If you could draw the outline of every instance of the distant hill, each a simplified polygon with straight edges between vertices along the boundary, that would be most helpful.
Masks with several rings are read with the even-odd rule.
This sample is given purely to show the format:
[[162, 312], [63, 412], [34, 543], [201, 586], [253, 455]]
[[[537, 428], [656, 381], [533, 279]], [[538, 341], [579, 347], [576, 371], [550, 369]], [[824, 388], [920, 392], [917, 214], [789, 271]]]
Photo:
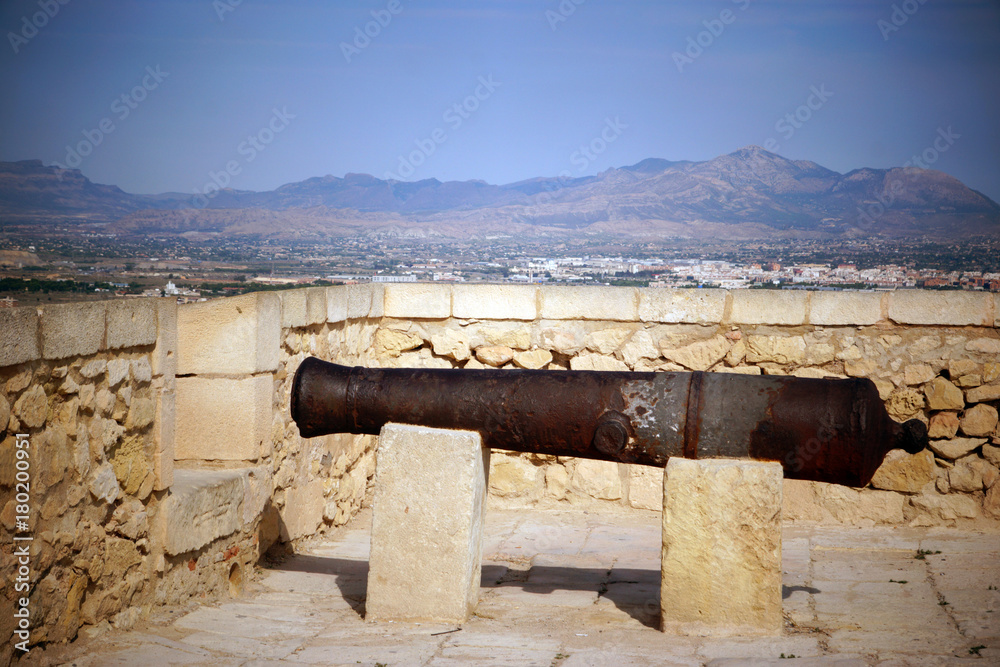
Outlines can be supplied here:
[[636, 237], [732, 238], [829, 238], [866, 236], [960, 238], [976, 235], [1000, 236], [1000, 205], [942, 172], [914, 168], [860, 169], [844, 175], [808, 161], [791, 161], [753, 145], [708, 161], [671, 161], [657, 158], [579, 178], [540, 177], [500, 186], [478, 181], [388, 181], [364, 174], [316, 177], [263, 192], [223, 189], [208, 200], [178, 193], [131, 195], [113, 186], [93, 184], [78, 171], [43, 166], [39, 160], [0, 164], [0, 226], [20, 228], [89, 223], [121, 235], [170, 234], [307, 238], [361, 234], [382, 234], [465, 238], [500, 233], [539, 235], [605, 233]]

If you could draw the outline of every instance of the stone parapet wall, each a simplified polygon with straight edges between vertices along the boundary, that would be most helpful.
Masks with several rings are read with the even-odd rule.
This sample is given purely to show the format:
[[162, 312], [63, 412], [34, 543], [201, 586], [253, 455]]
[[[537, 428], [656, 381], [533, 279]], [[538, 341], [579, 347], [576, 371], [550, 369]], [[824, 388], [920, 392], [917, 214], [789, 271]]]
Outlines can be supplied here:
[[[94, 624], [110, 618], [126, 625], [153, 602], [156, 576], [163, 570], [163, 546], [156, 541], [153, 521], [173, 480], [173, 411], [176, 302], [164, 298], [0, 310], [0, 546], [0, 576], [3, 580], [3, 608], [10, 611], [0, 617], [0, 663], [13, 648], [15, 599], [28, 598], [32, 643], [72, 639], [82, 624]], [[13, 550], [28, 545], [28, 589], [18, 590], [15, 576], [21, 576], [22, 557]], [[14, 535], [32, 540], [15, 541]], [[18, 523], [27, 514], [26, 526]]]
[[[454, 368], [532, 368], [628, 371], [702, 371], [749, 374], [784, 374], [802, 377], [867, 377], [874, 381], [894, 420], [920, 419], [931, 425], [932, 450], [915, 456], [893, 451], [869, 488], [861, 491], [833, 485], [786, 481], [785, 515], [790, 518], [867, 523], [945, 524], [1000, 518], [1000, 440], [996, 408], [1000, 401], [1000, 296], [991, 293], [918, 291], [864, 292], [567, 287], [387, 284], [384, 317], [375, 337], [375, 355], [382, 366]], [[662, 505], [662, 472], [638, 466], [499, 452], [493, 459], [490, 481], [494, 501], [507, 505], [607, 502], [658, 510]]]

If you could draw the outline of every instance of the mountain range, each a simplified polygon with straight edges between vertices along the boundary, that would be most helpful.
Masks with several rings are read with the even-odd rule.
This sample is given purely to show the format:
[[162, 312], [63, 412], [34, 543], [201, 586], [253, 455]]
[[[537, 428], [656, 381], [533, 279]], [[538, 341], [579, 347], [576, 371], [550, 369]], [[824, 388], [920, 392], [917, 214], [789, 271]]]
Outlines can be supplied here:
[[410, 182], [383, 180], [366, 174], [314, 177], [264, 192], [209, 188], [208, 196], [167, 193], [156, 195], [131, 195], [114, 186], [95, 184], [75, 170], [44, 166], [41, 161], [0, 162], [0, 230], [28, 232], [91, 230], [127, 236], [184, 235], [195, 238], [247, 236], [293, 240], [371, 234], [400, 236], [470, 238], [503, 235], [557, 236], [575, 234], [613, 234], [637, 238], [713, 238], [746, 239], [877, 237], [926, 237], [941, 239], [1000, 235], [1000, 205], [943, 172], [913, 168], [858, 169], [843, 175], [809, 161], [791, 160], [752, 146], [704, 162], [651, 159], [591, 176], [540, 177], [498, 186], [477, 180], [442, 182], [434, 178]]

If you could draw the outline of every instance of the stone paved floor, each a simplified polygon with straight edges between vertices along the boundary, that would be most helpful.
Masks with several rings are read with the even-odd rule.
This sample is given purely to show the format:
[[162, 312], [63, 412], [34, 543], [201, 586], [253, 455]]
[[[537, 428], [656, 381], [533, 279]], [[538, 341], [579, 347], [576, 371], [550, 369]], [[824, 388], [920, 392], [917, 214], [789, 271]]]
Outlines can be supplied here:
[[[240, 599], [164, 609], [130, 632], [113, 630], [32, 656], [30, 663], [100, 667], [119, 665], [209, 665], [213, 667], [264, 665], [534, 665], [570, 667], [585, 665], [905, 665], [1000, 664], [1000, 536], [943, 529], [859, 529], [796, 524], [783, 530], [784, 611], [787, 623], [783, 635], [775, 638], [713, 639], [668, 636], [657, 631], [660, 533], [658, 514], [648, 512], [610, 513], [530, 510], [489, 512], [480, 603], [475, 617], [461, 626], [407, 623], [367, 623], [363, 621], [370, 515], [364, 512], [347, 529], [264, 572]], [[917, 559], [918, 550], [933, 552]]]

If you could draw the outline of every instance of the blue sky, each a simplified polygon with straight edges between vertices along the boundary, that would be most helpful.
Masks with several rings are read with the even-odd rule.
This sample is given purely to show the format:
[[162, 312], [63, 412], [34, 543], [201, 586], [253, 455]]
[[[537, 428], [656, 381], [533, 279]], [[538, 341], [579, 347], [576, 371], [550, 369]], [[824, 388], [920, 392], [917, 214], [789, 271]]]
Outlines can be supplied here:
[[[0, 11], [4, 42], [0, 47], [0, 159], [79, 165], [86, 177], [138, 193], [200, 191], [213, 176], [237, 189], [262, 190], [314, 176], [354, 172], [447, 180], [479, 179], [501, 184], [540, 175], [587, 174], [653, 157], [704, 160], [756, 143], [792, 159], [810, 159], [836, 171], [903, 165], [915, 155], [1000, 201], [1000, 2], [971, 0], [689, 1], [640, 0], [440, 1], [380, 0], [357, 2], [233, 0], [163, 1], [5, 0]], [[933, 143], [949, 127], [952, 141]]]

